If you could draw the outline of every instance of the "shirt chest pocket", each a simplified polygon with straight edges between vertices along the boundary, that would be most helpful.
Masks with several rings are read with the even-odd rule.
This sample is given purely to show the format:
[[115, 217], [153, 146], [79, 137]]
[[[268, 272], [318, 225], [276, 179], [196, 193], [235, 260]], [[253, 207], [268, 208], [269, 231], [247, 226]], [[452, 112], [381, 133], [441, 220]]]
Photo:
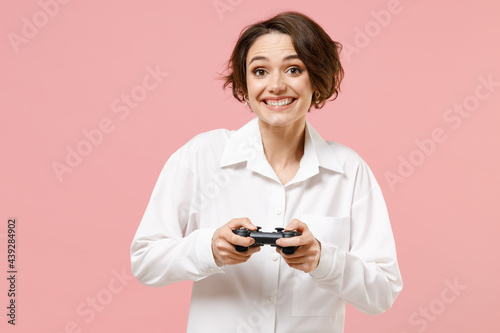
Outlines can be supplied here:
[[300, 215], [300, 221], [306, 223], [309, 229], [317, 240], [318, 239], [322, 244], [324, 242], [328, 244], [333, 245], [345, 251], [348, 251], [350, 246], [350, 216], [338, 217], [307, 215]]
[[[324, 289], [318, 287], [309, 274], [296, 270], [294, 274], [298, 282], [293, 289], [292, 312], [292, 316], [343, 316], [345, 311], [344, 301]], [[301, 215], [299, 219], [306, 224], [315, 237], [323, 244], [328, 244], [333, 245], [344, 251], [348, 251], [350, 244], [350, 216], [340, 217], [306, 215]]]

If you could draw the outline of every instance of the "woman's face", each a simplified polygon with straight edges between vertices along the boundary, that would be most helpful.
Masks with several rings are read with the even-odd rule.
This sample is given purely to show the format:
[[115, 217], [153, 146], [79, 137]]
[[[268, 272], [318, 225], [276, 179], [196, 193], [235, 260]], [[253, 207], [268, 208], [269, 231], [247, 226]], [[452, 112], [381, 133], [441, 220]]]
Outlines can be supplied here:
[[[310, 109], [313, 92], [312, 86], [306, 66], [298, 57], [289, 35], [274, 32], [259, 37], [249, 49], [246, 60], [247, 74], [246, 78], [249, 102], [252, 109], [262, 121], [271, 126], [289, 126], [298, 125], [304, 121], [308, 110]], [[302, 121], [297, 123], [297, 119]]]

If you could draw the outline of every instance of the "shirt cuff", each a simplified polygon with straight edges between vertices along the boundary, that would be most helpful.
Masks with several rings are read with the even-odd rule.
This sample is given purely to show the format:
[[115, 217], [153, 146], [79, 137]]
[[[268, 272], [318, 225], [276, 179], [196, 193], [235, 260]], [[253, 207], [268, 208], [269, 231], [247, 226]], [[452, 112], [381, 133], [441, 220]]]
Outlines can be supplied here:
[[315, 270], [309, 273], [312, 278], [318, 279], [322, 279], [326, 277], [330, 272], [333, 266], [334, 261], [334, 257], [333, 255], [336, 249], [335, 247], [322, 243], [321, 246], [321, 250], [319, 263]]
[[207, 276], [219, 273], [225, 273], [220, 267], [218, 267], [213, 256], [211, 243], [213, 235], [216, 229], [214, 228], [206, 228], [204, 229], [198, 229], [197, 232], [198, 232], [196, 244], [196, 248], [197, 256], [199, 260], [202, 270], [202, 274], [206, 274]]

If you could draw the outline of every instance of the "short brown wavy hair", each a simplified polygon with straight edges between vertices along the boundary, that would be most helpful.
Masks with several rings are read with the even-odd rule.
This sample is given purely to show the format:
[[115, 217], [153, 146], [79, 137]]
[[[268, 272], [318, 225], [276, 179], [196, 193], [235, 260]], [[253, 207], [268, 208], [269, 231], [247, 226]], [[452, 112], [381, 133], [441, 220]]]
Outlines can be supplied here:
[[246, 27], [240, 34], [228, 63], [226, 71], [230, 73], [222, 77], [225, 81], [223, 88], [231, 86], [234, 97], [240, 102], [244, 102], [244, 96], [247, 92], [246, 75], [246, 59], [249, 49], [260, 36], [276, 31], [290, 36], [295, 50], [307, 68], [314, 92], [311, 103], [313, 103], [316, 109], [323, 107], [325, 101], [332, 97], [332, 101], [336, 99], [340, 91], [340, 84], [344, 76], [344, 72], [338, 55], [342, 49], [342, 45], [338, 42], [333, 41], [323, 28], [304, 14], [292, 11], [280, 13], [270, 19], [262, 21]]

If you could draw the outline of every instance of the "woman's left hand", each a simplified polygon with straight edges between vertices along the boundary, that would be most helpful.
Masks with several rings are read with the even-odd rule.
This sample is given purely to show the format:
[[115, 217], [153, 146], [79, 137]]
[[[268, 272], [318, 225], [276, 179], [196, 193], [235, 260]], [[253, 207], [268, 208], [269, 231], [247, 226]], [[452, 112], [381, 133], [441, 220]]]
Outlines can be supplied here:
[[297, 246], [301, 246], [296, 249], [295, 253], [290, 255], [283, 254], [280, 248], [277, 248], [277, 252], [281, 254], [286, 263], [292, 268], [303, 271], [306, 273], [313, 271], [318, 266], [321, 252], [321, 244], [314, 236], [308, 228], [306, 224], [297, 219], [293, 219], [284, 230], [295, 230], [303, 235], [289, 238], [281, 238], [276, 241], [276, 244], [282, 247]]

